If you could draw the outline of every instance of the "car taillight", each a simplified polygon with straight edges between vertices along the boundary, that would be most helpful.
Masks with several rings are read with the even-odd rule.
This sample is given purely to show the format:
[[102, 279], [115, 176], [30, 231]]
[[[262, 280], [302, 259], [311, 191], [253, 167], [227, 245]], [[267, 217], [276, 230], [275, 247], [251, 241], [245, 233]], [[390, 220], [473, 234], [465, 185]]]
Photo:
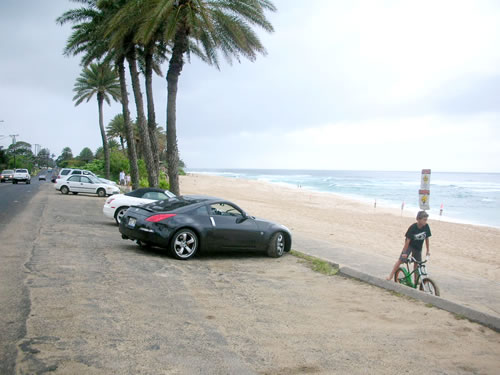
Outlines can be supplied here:
[[176, 214], [156, 214], [158, 215], [154, 215], [147, 218], [146, 221], [156, 223], [172, 217], [176, 216]]
[[59, 174], [57, 178], [60, 179], [61, 177]]

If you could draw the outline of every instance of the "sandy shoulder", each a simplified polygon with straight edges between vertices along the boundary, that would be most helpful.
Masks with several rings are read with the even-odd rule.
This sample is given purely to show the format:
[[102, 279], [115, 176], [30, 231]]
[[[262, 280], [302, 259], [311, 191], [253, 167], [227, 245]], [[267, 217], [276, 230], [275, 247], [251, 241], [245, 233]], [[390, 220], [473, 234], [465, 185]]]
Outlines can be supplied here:
[[[414, 222], [414, 218], [407, 215], [401, 217], [398, 210], [380, 207], [375, 210], [370, 205], [347, 199], [332, 194], [312, 192], [264, 182], [195, 174], [181, 177], [181, 189], [183, 194], [205, 194], [223, 197], [233, 201], [253, 215], [277, 221], [291, 228], [294, 233], [328, 241], [334, 246], [355, 249], [369, 254], [374, 252], [395, 260], [402, 248], [406, 229]], [[500, 281], [500, 229], [478, 226], [438, 221], [431, 217], [429, 221], [432, 230], [431, 247], [433, 267], [452, 272], [456, 270], [463, 274], [482, 277], [494, 281]]]

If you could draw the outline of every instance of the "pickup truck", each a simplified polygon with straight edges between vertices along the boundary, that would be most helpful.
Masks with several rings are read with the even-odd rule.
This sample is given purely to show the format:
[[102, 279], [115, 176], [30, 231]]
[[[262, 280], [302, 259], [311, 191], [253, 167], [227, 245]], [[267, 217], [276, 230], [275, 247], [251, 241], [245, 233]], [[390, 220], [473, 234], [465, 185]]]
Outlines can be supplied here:
[[19, 182], [25, 182], [26, 184], [30, 184], [31, 182], [31, 177], [27, 169], [16, 169], [13, 176], [13, 184], [17, 184]]

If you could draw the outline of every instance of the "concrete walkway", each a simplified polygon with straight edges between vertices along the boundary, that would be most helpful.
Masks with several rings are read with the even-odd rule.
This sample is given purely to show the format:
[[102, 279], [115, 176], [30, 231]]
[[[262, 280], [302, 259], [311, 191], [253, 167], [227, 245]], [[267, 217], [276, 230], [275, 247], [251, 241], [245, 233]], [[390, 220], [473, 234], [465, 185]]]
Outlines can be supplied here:
[[[444, 270], [440, 270], [432, 268], [432, 257], [428, 267], [429, 276], [437, 283], [441, 293], [441, 297], [451, 301], [485, 313], [500, 318], [500, 283], [477, 277], [472, 277], [468, 275], [461, 275], [458, 270], [454, 273]], [[294, 242], [292, 248], [325, 259], [342, 266], [346, 266], [379, 278], [387, 277], [396, 260], [396, 256], [392, 258], [355, 249], [335, 247], [326, 241], [314, 240], [294, 232]]]

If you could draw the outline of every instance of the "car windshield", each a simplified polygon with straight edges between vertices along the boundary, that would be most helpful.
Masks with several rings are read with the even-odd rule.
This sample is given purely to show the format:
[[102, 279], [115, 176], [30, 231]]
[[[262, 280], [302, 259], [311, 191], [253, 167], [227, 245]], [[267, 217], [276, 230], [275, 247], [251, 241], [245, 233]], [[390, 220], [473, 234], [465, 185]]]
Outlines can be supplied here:
[[25, 169], [16, 169], [16, 173], [27, 173], [27, 170]]
[[193, 199], [176, 197], [175, 198], [171, 198], [167, 200], [161, 200], [148, 204], [144, 206], [151, 210], [156, 211], [172, 211], [188, 206], [198, 203], [202, 202], [202, 200]]
[[5, 170], [1, 172], [3, 173], [1, 174], [11, 174], [15, 172], [12, 170]]
[[173, 198], [177, 196], [168, 190], [166, 190], [164, 191], [165, 195], [166, 195], [170, 198]]
[[91, 175], [86, 175], [85, 177], [89, 178], [93, 183], [102, 183], [100, 184], [104, 183], [100, 180], [96, 178]]
[[[163, 190], [158, 188], [140, 188], [133, 191], [123, 194], [130, 197], [132, 197], [150, 199], [163, 199], [172, 198], [176, 195], [167, 190]], [[149, 193], [154, 193], [161, 194], [161, 198], [152, 198], [153, 194]]]

